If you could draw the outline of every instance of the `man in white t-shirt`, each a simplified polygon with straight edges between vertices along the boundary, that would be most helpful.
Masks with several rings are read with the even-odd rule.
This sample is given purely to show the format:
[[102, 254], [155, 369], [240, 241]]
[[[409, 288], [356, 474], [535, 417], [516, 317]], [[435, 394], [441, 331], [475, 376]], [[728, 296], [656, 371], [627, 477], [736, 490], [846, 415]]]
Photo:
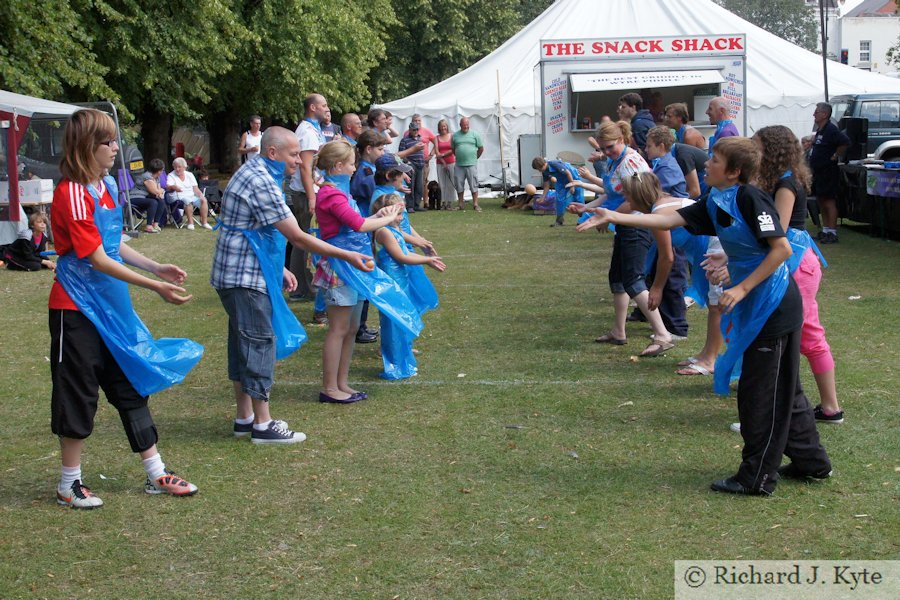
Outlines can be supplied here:
[[[294, 174], [289, 185], [293, 212], [303, 232], [309, 233], [312, 216], [315, 212], [315, 205], [318, 175], [313, 170], [314, 159], [319, 149], [326, 141], [321, 129], [321, 124], [329, 110], [327, 100], [321, 94], [311, 94], [304, 99], [305, 118], [298, 126], [295, 132], [301, 147], [301, 166]], [[298, 280], [297, 288], [290, 298], [295, 301], [312, 300], [316, 294], [311, 284], [312, 276], [307, 266], [307, 252], [299, 248], [292, 248], [290, 256], [289, 268]]]

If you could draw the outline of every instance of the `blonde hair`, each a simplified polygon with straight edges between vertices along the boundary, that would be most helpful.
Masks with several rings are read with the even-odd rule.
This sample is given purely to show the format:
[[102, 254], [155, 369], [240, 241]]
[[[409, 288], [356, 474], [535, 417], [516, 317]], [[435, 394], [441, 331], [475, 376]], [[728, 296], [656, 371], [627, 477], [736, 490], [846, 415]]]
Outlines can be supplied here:
[[28, 222], [29, 228], [33, 229], [35, 225], [38, 221], [42, 221], [46, 224], [49, 224], [46, 216], [41, 213], [37, 212], [30, 215]]
[[631, 125], [626, 121], [620, 121], [616, 122], [608, 121], [600, 124], [595, 137], [598, 142], [610, 142], [622, 139], [626, 145], [630, 141], [632, 134]]
[[658, 177], [652, 172], [637, 172], [629, 176], [622, 178], [622, 193], [634, 208], [643, 213], [650, 213], [653, 205], [663, 194]]
[[373, 215], [384, 207], [399, 204], [403, 201], [398, 194], [392, 193], [388, 193], [380, 196], [371, 204], [370, 211]]
[[74, 112], [64, 127], [62, 150], [62, 157], [59, 168], [63, 177], [71, 181], [85, 185], [97, 180], [102, 175], [103, 167], [96, 161], [95, 154], [98, 146], [116, 138], [116, 125], [110, 116], [103, 112], [95, 109], [85, 109]]
[[649, 130], [646, 138], [648, 143], [652, 143], [656, 146], [661, 145], [667, 151], [671, 149], [675, 142], [675, 138], [672, 132], [672, 130], [664, 126], [657, 126]]
[[329, 172], [338, 163], [355, 164], [356, 154], [354, 148], [349, 143], [344, 140], [336, 140], [323, 144], [316, 155], [314, 163], [314, 168], [322, 169]]
[[674, 116], [679, 119], [686, 124], [690, 120], [689, 117], [688, 108], [686, 103], [680, 102], [682, 103], [674, 103], [670, 104], [665, 107], [665, 111], [667, 114], [670, 110]]

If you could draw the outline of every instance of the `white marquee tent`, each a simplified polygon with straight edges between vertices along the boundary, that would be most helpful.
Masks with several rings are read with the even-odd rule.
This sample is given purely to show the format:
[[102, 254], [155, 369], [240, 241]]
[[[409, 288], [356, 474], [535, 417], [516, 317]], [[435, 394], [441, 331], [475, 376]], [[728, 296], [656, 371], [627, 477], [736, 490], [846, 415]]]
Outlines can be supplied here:
[[[517, 181], [517, 139], [521, 134], [540, 133], [540, 101], [539, 42], [543, 39], [569, 39], [623, 36], [668, 36], [725, 33], [745, 33], [747, 37], [747, 107], [749, 134], [765, 125], [782, 124], [791, 128], [800, 136], [809, 133], [812, 127], [812, 105], [824, 99], [823, 66], [821, 56], [805, 50], [743, 20], [709, 0], [558, 0], [544, 13], [489, 55], [453, 77], [417, 93], [380, 106], [394, 113], [398, 125], [405, 125], [412, 114], [421, 113], [426, 127], [435, 129], [438, 119], [447, 118], [455, 131], [461, 115], [470, 117], [472, 128], [482, 133], [485, 139], [485, 153], [479, 163], [479, 181], [497, 183], [501, 172], [499, 138], [501, 118], [503, 160], [509, 167], [509, 181]], [[900, 92], [900, 81], [828, 61], [828, 94]]]

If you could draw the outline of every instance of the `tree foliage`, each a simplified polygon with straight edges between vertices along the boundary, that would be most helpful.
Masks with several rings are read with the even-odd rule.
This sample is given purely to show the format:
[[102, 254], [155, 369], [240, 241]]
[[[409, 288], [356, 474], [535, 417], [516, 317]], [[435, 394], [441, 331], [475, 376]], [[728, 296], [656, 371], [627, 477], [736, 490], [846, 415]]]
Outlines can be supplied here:
[[118, 105], [120, 116], [138, 121], [153, 155], [164, 155], [172, 122], [205, 120], [222, 126], [230, 137], [239, 118], [255, 112], [271, 119], [296, 122], [302, 115], [302, 98], [313, 91], [326, 95], [336, 114], [349, 110], [364, 110], [371, 102], [389, 100], [423, 89], [469, 66], [501, 44], [554, 2], [550, 0], [348, 0], [339, 3], [317, 0], [75, 0], [7, 0], [0, 5], [0, 87], [55, 100], [79, 101], [109, 99]]
[[803, 48], [814, 52], [818, 51], [817, 17], [815, 9], [799, 0], [715, 0], [719, 5], [745, 20]]
[[453, 75], [474, 63], [500, 45], [554, 2], [551, 0], [393, 0], [392, 4], [400, 22], [398, 27], [388, 32], [391, 42], [387, 51], [387, 59], [373, 71], [369, 84], [373, 100], [377, 102], [395, 99], [416, 92]]
[[28, 0], [4, 0], [0, 5], [0, 30], [2, 37], [0, 44], [0, 87], [19, 93], [63, 100], [68, 93], [93, 98], [117, 98], [116, 94], [103, 79], [109, 68], [102, 66], [93, 48], [96, 38], [85, 26], [83, 19], [67, 0], [45, 0], [39, 4]]

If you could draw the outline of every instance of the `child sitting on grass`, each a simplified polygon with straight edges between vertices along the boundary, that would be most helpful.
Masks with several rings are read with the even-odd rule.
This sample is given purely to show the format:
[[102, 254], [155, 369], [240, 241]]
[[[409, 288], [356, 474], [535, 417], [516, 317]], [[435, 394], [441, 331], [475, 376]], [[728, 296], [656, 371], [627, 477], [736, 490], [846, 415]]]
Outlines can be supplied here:
[[[447, 267], [438, 256], [422, 256], [410, 251], [399, 228], [402, 220], [402, 213], [396, 216], [392, 224], [377, 230], [374, 235], [373, 253], [376, 257], [376, 265], [391, 277], [407, 295], [421, 315], [438, 306], [437, 293], [425, 274], [422, 265], [427, 265], [442, 273]], [[399, 328], [394, 327], [390, 319], [381, 313], [381, 350], [384, 367], [381, 377], [388, 379], [403, 379], [417, 375], [417, 363], [413, 350], [413, 338]], [[379, 197], [372, 205], [373, 211], [403, 203], [398, 194], [386, 194]]]
[[29, 231], [24, 231], [23, 236], [18, 239], [7, 247], [2, 258], [6, 261], [8, 270], [29, 271], [39, 271], [43, 269], [55, 270], [57, 264], [41, 254], [47, 250], [48, 241], [47, 232], [47, 217], [40, 213], [34, 213], [29, 218], [30, 238], [26, 237]]
[[[754, 142], [746, 138], [732, 137], [718, 141], [708, 164], [706, 179], [711, 189], [707, 198], [670, 214], [628, 215], [599, 208], [594, 210], [595, 216], [578, 227], [583, 230], [610, 223], [657, 229], [684, 227], [694, 235], [717, 235], [728, 258], [726, 288], [718, 301], [723, 311], [722, 331], [728, 333], [728, 348], [717, 362], [714, 377], [714, 390], [721, 394], [727, 393], [732, 372], [738, 360], [743, 359], [737, 397], [744, 446], [741, 463], [736, 475], [712, 482], [711, 489], [720, 492], [750, 495], [771, 495], [780, 476], [821, 479], [830, 477], [832, 469], [827, 453], [820, 443], [812, 408], [802, 390], [799, 378], [799, 346], [803, 317], [800, 296], [784, 262], [791, 254], [791, 247], [780, 224], [774, 202], [768, 194], [747, 184], [758, 169], [761, 154]], [[780, 468], [782, 455], [786, 455], [793, 461]]]

